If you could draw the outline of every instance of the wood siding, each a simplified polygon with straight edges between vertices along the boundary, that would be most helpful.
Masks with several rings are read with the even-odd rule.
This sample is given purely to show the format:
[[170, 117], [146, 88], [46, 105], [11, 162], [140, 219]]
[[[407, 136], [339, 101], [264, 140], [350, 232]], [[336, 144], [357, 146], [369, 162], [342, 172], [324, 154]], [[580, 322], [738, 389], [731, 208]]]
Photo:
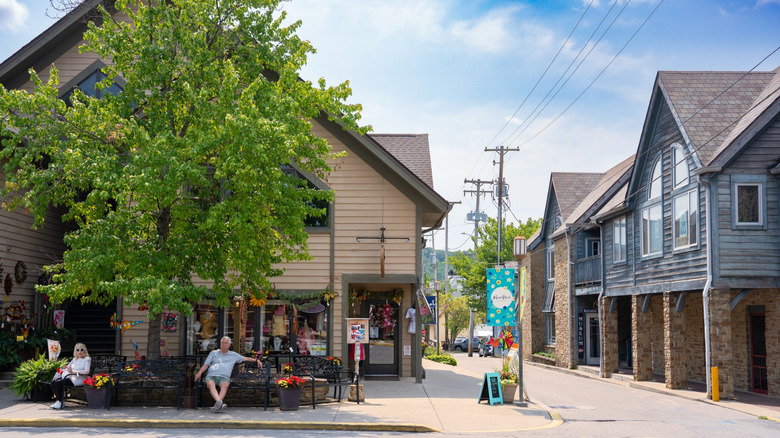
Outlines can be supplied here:
[[625, 262], [614, 263], [614, 228], [613, 224], [615, 219], [620, 219], [622, 216], [610, 220], [605, 222], [602, 227], [604, 238], [603, 237], [604, 277], [604, 284], [602, 285], [605, 291], [605, 295], [610, 296], [610, 289], [624, 289], [632, 287], [634, 283], [633, 270], [633, 261], [635, 256], [634, 245], [634, 232], [635, 228], [631, 213], [626, 214], [626, 238], [627, 244]]
[[[780, 181], [777, 176], [771, 174], [767, 171], [780, 161], [780, 119], [776, 118], [771, 125], [746, 147], [734, 161], [718, 175], [714, 183], [717, 189], [717, 240], [718, 244], [717, 271], [720, 277], [780, 277]], [[765, 192], [767, 229], [733, 229], [733, 209], [734, 203], [731, 182], [734, 175], [750, 175], [766, 178]]]
[[[635, 271], [636, 287], [640, 287], [656, 284], [668, 284], [667, 290], [676, 290], [687, 281], [705, 278], [707, 274], [706, 257], [704, 196], [702, 190], [698, 190], [692, 171], [694, 170], [692, 157], [687, 159], [690, 172], [690, 182], [687, 186], [673, 191], [671, 152], [670, 146], [674, 143], [685, 144], [682, 136], [668, 107], [665, 103], [660, 106], [650, 143], [639, 153], [646, 154], [643, 168], [637, 169], [641, 176], [641, 188], [637, 190], [637, 201], [630, 228], [637, 231], [630, 236], [628, 251], [632, 252], [637, 261]], [[652, 167], [660, 153], [662, 157], [662, 189], [663, 247], [661, 256], [642, 257], [642, 231], [641, 222], [643, 209], [657, 202], [647, 200]], [[673, 246], [673, 231], [672, 204], [675, 196], [691, 189], [697, 190], [699, 202], [698, 244], [690, 248], [676, 251]]]

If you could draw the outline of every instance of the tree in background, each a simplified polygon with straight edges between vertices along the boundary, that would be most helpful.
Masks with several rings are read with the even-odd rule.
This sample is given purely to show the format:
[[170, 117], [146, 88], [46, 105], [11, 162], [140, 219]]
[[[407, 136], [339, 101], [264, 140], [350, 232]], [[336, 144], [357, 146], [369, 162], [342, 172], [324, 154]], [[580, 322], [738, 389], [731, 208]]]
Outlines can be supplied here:
[[[468, 297], [468, 304], [471, 308], [483, 311], [487, 309], [486, 286], [486, 269], [495, 266], [497, 259], [497, 238], [498, 224], [496, 218], [488, 218], [487, 222], [478, 230], [478, 243], [474, 249], [474, 258], [462, 253], [455, 253], [450, 260], [451, 265], [456, 273], [463, 277], [462, 292], [464, 296]], [[513, 252], [513, 238], [521, 235], [528, 238], [541, 226], [542, 219], [533, 219], [529, 218], [525, 224], [520, 223], [518, 227], [511, 223], [505, 225], [502, 230], [501, 237], [501, 261], [514, 260]]]
[[469, 325], [470, 311], [468, 303], [468, 296], [453, 297], [447, 293], [448, 297], [447, 307], [445, 311], [446, 323], [450, 342], [449, 344], [451, 349], [452, 342], [462, 330], [467, 329]]
[[[64, 235], [67, 247], [63, 259], [45, 268], [54, 274], [55, 283], [38, 288], [56, 302], [74, 299], [106, 305], [121, 296], [124, 303], [148, 305], [150, 324], [147, 348], [149, 358], [159, 357], [160, 314], [167, 309], [189, 314], [193, 304], [206, 299], [225, 307], [236, 294], [254, 293], [260, 299], [282, 272], [274, 267], [277, 263], [309, 259], [305, 220], [324, 216], [323, 203], [332, 199], [332, 193], [311, 188], [294, 173], [309, 173], [325, 179], [331, 169], [326, 160], [334, 156], [326, 140], [311, 134], [311, 119], [324, 116], [362, 134], [367, 130], [358, 128], [360, 106], [344, 103], [351, 93], [348, 82], [329, 88], [321, 78], [317, 85], [299, 79], [298, 72], [314, 48], [295, 34], [301, 23], [285, 24], [285, 12], [277, 12], [278, 0], [184, 0], [155, 2], [118, 0], [112, 6], [130, 19], [118, 20], [100, 5], [101, 20], [90, 21], [81, 52], [92, 52], [113, 63], [103, 69], [96, 90], [74, 90], [67, 103], [60, 98], [57, 68], [53, 67], [46, 82], [31, 70], [34, 92], [10, 91], [0, 87], [3, 148], [0, 154], [5, 166], [4, 208], [25, 208], [40, 226], [49, 207], [63, 207], [76, 229]], [[193, 276], [214, 282], [212, 288], [193, 281]]]

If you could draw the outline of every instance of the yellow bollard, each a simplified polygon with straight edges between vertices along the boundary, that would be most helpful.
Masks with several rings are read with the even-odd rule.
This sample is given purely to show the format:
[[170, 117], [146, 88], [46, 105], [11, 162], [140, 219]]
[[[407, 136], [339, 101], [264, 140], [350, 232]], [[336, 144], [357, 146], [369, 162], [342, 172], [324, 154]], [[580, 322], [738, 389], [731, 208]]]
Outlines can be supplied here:
[[712, 390], [712, 400], [718, 403], [719, 399], [719, 384], [718, 371], [718, 367], [711, 367]]

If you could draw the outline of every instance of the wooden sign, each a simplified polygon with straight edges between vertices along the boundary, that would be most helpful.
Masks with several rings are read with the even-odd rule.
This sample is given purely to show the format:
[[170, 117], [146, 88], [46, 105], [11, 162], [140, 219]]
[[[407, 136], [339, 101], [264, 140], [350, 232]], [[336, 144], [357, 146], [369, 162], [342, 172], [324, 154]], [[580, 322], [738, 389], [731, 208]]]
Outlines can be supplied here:
[[503, 398], [501, 388], [499, 373], [495, 372], [493, 373], [485, 373], [482, 384], [480, 395], [478, 402], [479, 403], [484, 400], [489, 401], [490, 405], [497, 404], [495, 403], [503, 404]]

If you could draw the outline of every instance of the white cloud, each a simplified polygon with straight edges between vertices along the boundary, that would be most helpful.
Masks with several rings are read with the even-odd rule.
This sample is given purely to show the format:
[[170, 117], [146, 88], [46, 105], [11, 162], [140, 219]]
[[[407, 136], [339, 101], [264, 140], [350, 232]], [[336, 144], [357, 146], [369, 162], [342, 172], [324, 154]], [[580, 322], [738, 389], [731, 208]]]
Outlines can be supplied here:
[[17, 0], [0, 0], [0, 31], [8, 30], [12, 32], [16, 32], [25, 26], [25, 23], [30, 13], [24, 4], [20, 4]]

